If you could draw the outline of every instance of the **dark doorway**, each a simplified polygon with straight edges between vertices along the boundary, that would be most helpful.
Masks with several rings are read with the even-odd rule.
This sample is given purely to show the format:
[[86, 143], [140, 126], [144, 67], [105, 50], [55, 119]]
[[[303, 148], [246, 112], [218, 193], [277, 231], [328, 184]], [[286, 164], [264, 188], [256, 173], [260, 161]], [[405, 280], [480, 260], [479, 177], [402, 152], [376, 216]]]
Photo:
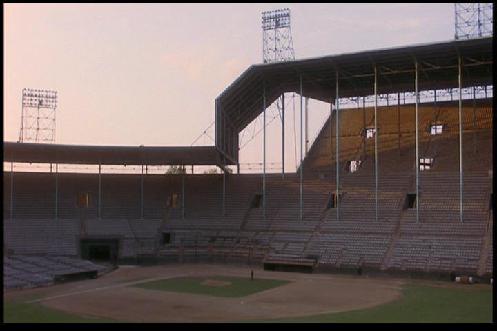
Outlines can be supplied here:
[[92, 261], [99, 262], [117, 263], [118, 253], [118, 249], [119, 239], [100, 239], [94, 238], [96, 239], [83, 239], [80, 241], [81, 249], [81, 258]]
[[327, 204], [327, 209], [337, 208], [335, 207], [338, 205], [338, 201], [341, 200], [342, 194], [337, 195], [336, 193], [330, 193], [330, 195]]
[[251, 204], [251, 208], [260, 208], [262, 199], [262, 194], [255, 194], [252, 200]]
[[417, 197], [416, 194], [410, 193], [406, 195], [406, 204], [405, 208], [410, 209], [416, 208], [417, 201]]
[[171, 233], [162, 233], [162, 243], [163, 245], [170, 244], [171, 242]]

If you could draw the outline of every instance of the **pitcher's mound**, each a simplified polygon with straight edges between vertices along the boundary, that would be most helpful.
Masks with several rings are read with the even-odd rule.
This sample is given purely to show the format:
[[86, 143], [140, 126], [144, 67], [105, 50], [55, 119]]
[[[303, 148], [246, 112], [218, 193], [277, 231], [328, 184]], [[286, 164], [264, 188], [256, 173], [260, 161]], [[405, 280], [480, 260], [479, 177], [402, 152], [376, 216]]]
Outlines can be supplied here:
[[204, 281], [200, 284], [202, 285], [214, 287], [222, 287], [231, 285], [231, 282], [227, 281], [217, 280], [212, 279], [208, 279]]

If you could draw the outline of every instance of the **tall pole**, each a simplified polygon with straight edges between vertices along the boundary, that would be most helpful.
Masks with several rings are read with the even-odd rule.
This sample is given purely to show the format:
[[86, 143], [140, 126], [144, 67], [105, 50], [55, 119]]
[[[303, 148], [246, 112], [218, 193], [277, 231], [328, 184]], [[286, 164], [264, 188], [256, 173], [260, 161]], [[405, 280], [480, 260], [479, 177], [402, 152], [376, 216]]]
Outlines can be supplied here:
[[[333, 106], [333, 99], [330, 99], [330, 114], [329, 121], [330, 133], [329, 131], [330, 137], [330, 163], [332, 167], [333, 161], [333, 155], [332, 148], [333, 150], [332, 137], [332, 124]], [[331, 177], [332, 171], [330, 168], [330, 179], [331, 181]]]
[[418, 63], [416, 59], [415, 64], [415, 149], [416, 181], [416, 223], [419, 223], [419, 207], [420, 203], [419, 190], [419, 142], [418, 127], [419, 95], [418, 82], [419, 78], [418, 67]]
[[336, 180], [336, 216], [338, 222], [339, 220], [339, 171], [340, 167], [339, 165], [340, 161], [339, 152], [339, 95], [338, 74], [338, 70], [336, 73], [336, 93], [335, 98], [336, 120], [335, 119], [336, 126]]
[[13, 220], [13, 198], [14, 200], [13, 191], [13, 179], [14, 175], [13, 168], [13, 162], [11, 162], [11, 170], [10, 187], [10, 220]]
[[284, 155], [285, 148], [284, 150], [285, 142], [285, 117], [284, 119], [285, 111], [285, 103], [284, 92], [281, 96], [282, 110], [281, 116], [282, 126], [282, 178], [284, 178], [285, 174], [284, 165], [285, 167], [285, 153]]
[[308, 123], [308, 117], [309, 119], [308, 110], [308, 102], [309, 100], [306, 96], [305, 101], [305, 156], [307, 156], [309, 148], [309, 143], [308, 130], [309, 132]]
[[459, 175], [460, 197], [459, 205], [460, 209], [460, 222], [463, 223], [463, 161], [462, 146], [463, 142], [462, 137], [462, 82], [462, 60], [459, 55], [458, 62], [458, 76], [459, 98], [458, 104], [459, 112]]
[[263, 82], [263, 218], [266, 219], [266, 96], [265, 85]]
[[55, 220], [59, 219], [58, 218], [58, 165], [56, 162], [55, 168], [56, 166], [55, 179]]
[[374, 132], [375, 138], [375, 220], [378, 221], [378, 138], [377, 115], [377, 105], [378, 101], [377, 88], [377, 67], [375, 64], [374, 69], [374, 100], [375, 98], [374, 105], [374, 126], [375, 134]]
[[186, 170], [185, 173], [182, 174], [182, 219], [184, 219], [185, 215], [185, 178]]
[[98, 172], [99, 170], [98, 177], [98, 219], [101, 219], [101, 183], [101, 163], [99, 163]]
[[140, 218], [142, 220], [143, 220], [144, 212], [144, 189], [143, 191], [144, 185], [144, 166], [142, 163], [141, 168], [141, 177], [140, 190], [141, 194], [140, 195], [141, 199]]
[[302, 147], [303, 139], [303, 128], [302, 124], [303, 114], [303, 95], [302, 97], [303, 91], [303, 86], [302, 75], [300, 75], [300, 198], [299, 205], [300, 203], [299, 215], [299, 219], [303, 221], [303, 145]]
[[226, 170], [226, 160], [223, 156], [223, 164], [224, 166], [222, 170], [223, 172], [223, 177], [222, 196], [222, 216], [225, 216], [226, 212], [226, 173], [225, 168]]

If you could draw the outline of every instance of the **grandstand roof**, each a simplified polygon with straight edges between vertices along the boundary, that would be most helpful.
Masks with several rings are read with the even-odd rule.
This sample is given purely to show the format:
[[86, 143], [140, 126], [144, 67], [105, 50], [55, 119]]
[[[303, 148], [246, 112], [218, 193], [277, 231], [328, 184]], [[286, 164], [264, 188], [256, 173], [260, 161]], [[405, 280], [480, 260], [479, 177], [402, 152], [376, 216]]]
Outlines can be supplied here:
[[351, 97], [373, 95], [374, 64], [378, 72], [378, 94], [414, 91], [415, 60], [418, 61], [420, 71], [419, 82], [419, 90], [425, 90], [454, 88], [458, 86], [458, 57], [461, 56], [463, 63], [463, 86], [491, 85], [493, 80], [492, 69], [493, 58], [492, 47], [492, 37], [462, 40], [359, 52], [292, 61], [275, 63], [252, 65], [216, 99], [216, 146], [232, 159], [238, 160], [237, 134], [259, 115], [263, 109], [263, 86], [265, 86], [267, 107], [284, 92], [300, 92], [300, 76], [302, 76], [304, 96], [328, 102], [334, 101], [336, 92], [336, 72], [339, 76], [339, 97]]
[[222, 164], [218, 152], [214, 146], [168, 147], [158, 146], [102, 146], [26, 143], [4, 142], [4, 162], [12, 162], [76, 164], [130, 165], [218, 165]]

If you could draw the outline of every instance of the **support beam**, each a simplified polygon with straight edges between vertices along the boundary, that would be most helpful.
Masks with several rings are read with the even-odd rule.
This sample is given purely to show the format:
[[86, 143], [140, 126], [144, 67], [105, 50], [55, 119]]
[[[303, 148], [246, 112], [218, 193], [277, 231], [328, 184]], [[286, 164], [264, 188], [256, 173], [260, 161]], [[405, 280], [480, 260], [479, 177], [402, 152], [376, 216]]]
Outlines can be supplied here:
[[300, 189], [299, 212], [299, 218], [302, 222], [303, 218], [303, 145], [302, 147], [303, 141], [303, 128], [302, 124], [303, 114], [303, 86], [302, 75], [300, 75], [300, 170]]
[[[377, 87], [378, 83], [377, 81], [378, 79], [377, 68], [375, 64], [374, 69], [374, 120], [375, 152], [375, 220], [377, 223], [378, 219], [378, 176], [378, 136], [379, 134], [377, 124], [377, 110], [378, 100]], [[388, 105], [388, 98], [387, 103]]]
[[13, 181], [14, 177], [13, 166], [13, 162], [11, 162], [11, 166], [10, 173], [11, 171], [10, 186], [10, 220], [13, 220], [13, 212], [14, 190], [14, 183]]
[[285, 116], [285, 97], [284, 92], [281, 96], [281, 100], [282, 108], [281, 112], [282, 130], [282, 147], [281, 151], [282, 157], [282, 177], [284, 180], [285, 174]]
[[[226, 214], [226, 171], [227, 173], [226, 168], [227, 167], [223, 167], [223, 216], [227, 215]], [[226, 160], [225, 161], [226, 163]]]
[[140, 196], [141, 200], [140, 207], [140, 219], [143, 220], [144, 212], [144, 166], [142, 163], [141, 168], [141, 174], [140, 181], [141, 179], [140, 186]]
[[266, 219], [266, 94], [265, 85], [263, 82], [263, 184], [263, 218]]
[[419, 79], [418, 63], [416, 59], [415, 64], [415, 154], [416, 176], [416, 223], [419, 223], [419, 207], [420, 203], [419, 190], [419, 137], [418, 122], [419, 100], [419, 91], [418, 87]]
[[308, 104], [309, 100], [306, 96], [305, 101], [305, 156], [307, 156], [309, 149], [309, 138], [308, 134], [309, 130], [309, 121]]
[[181, 197], [182, 195], [182, 218], [184, 221], [185, 215], [185, 177], [186, 171], [183, 175], [182, 173], [182, 192]]
[[462, 137], [463, 132], [462, 131], [462, 60], [459, 55], [458, 62], [458, 78], [459, 96], [458, 100], [459, 120], [459, 175], [460, 197], [459, 201], [460, 213], [460, 222], [463, 223], [463, 151], [462, 146], [463, 142]]
[[99, 164], [98, 169], [99, 173], [98, 171], [98, 219], [101, 219], [101, 190], [102, 192], [101, 185], [101, 164]]
[[399, 159], [401, 155], [401, 138], [400, 119], [400, 91], [397, 95], [397, 117], [398, 135], [398, 147]]
[[55, 176], [55, 220], [59, 219], [58, 218], [58, 165], [56, 162], [55, 169], [56, 167]]
[[340, 202], [339, 199], [339, 184], [340, 186], [339, 177], [340, 168], [339, 145], [339, 95], [338, 70], [336, 73], [336, 90], [335, 101], [336, 121], [335, 119], [336, 127], [336, 182], [336, 217], [338, 222], [340, 218], [339, 216], [340, 214], [339, 207]]

